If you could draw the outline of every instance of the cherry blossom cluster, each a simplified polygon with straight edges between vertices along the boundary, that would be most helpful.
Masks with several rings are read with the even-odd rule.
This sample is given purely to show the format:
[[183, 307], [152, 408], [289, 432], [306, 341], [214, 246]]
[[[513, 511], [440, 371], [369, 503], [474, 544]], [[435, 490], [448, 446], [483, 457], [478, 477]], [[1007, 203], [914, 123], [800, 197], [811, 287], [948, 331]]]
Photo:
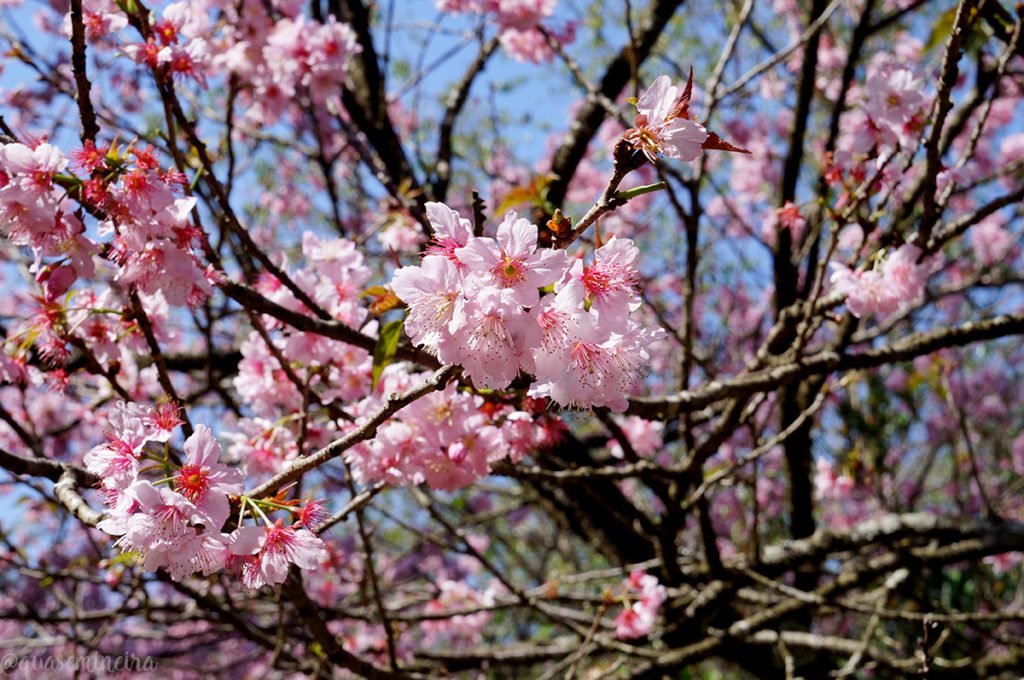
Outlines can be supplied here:
[[352, 28], [330, 16], [322, 23], [307, 18], [301, 11], [301, 5], [294, 3], [282, 3], [283, 18], [275, 21], [264, 11], [240, 11], [233, 21], [229, 20], [221, 49], [214, 61], [215, 65], [235, 75], [250, 86], [254, 109], [248, 116], [255, 122], [271, 122], [277, 119], [296, 98], [307, 93], [316, 102], [326, 101], [329, 96], [337, 96], [347, 77], [346, 65], [349, 56], [361, 50]]
[[101, 252], [101, 246], [86, 235], [85, 226], [77, 215], [78, 201], [100, 217], [96, 235], [113, 237], [103, 249], [106, 258], [119, 266], [116, 279], [143, 293], [162, 292], [171, 305], [196, 304], [212, 292], [210, 281], [217, 279], [212, 269], [204, 269], [192, 249], [193, 241], [202, 237], [202, 232], [191, 224], [190, 215], [196, 200], [177, 196], [185, 178], [178, 171], [161, 171], [154, 149], [135, 146], [120, 151], [110, 146], [99, 147], [89, 140], [70, 156], [74, 165], [89, 174], [87, 180], [65, 173], [70, 161], [56, 146], [43, 142], [30, 146], [19, 143], [0, 145], [0, 216], [3, 232], [14, 244], [31, 247], [37, 258], [32, 270], [50, 302], [64, 294], [78, 278], [91, 278], [95, 272], [93, 257]]
[[107, 215], [99, 224], [98, 235], [113, 237], [108, 257], [121, 267], [116, 279], [145, 293], [162, 292], [169, 304], [195, 306], [212, 293], [211, 283], [219, 279], [212, 267], [204, 268], [192, 245], [206, 236], [191, 223], [190, 214], [197, 200], [193, 197], [179, 198], [176, 193], [186, 179], [175, 171], [160, 172], [153, 151], [135, 149], [134, 165], [114, 169], [115, 181], [89, 180], [83, 186], [83, 194], [86, 201]]
[[[54, 179], [68, 167], [68, 160], [56, 146], [43, 142], [32, 147], [17, 143], [0, 145], [0, 230], [14, 245], [29, 247], [35, 255], [33, 271], [46, 287], [46, 297], [51, 300], [63, 294], [78, 276], [90, 277], [94, 271], [92, 256], [99, 249], [85, 234], [85, 226], [75, 214], [75, 204]], [[43, 258], [62, 257], [62, 264], [47, 269], [42, 266]]]
[[[923, 127], [930, 96], [926, 91], [926, 79], [914, 63], [919, 60], [920, 45], [910, 41], [900, 45], [895, 54], [878, 54], [869, 66], [867, 80], [861, 85], [852, 86], [852, 95], [859, 105], [846, 112], [840, 121], [840, 135], [836, 152], [826, 159], [824, 174], [826, 180], [834, 184], [840, 184], [845, 173], [857, 185], [876, 171], [880, 160], [898, 151], [909, 152], [915, 149]], [[883, 168], [879, 179], [878, 194], [889, 185], [903, 181], [907, 178], [893, 167], [887, 171]], [[845, 204], [845, 197], [841, 195], [838, 205]], [[916, 174], [912, 168], [910, 175]]]
[[[128, 18], [114, 0], [92, 0], [82, 5], [83, 22], [87, 40], [92, 41], [97, 41], [128, 26]], [[62, 31], [65, 36], [70, 38], [72, 34], [72, 24], [70, 12], [63, 16]]]
[[[373, 364], [369, 351], [319, 335], [286, 329], [281, 322], [265, 316], [262, 321], [272, 334], [265, 337], [255, 330], [241, 343], [241, 359], [234, 385], [241, 401], [253, 414], [239, 418], [226, 437], [232, 441], [228, 452], [246, 463], [248, 474], [257, 477], [279, 473], [298, 453], [299, 424], [277, 416], [311, 408], [288, 372], [316, 395], [320, 406], [343, 405], [353, 420], [326, 427], [315, 425], [303, 433], [308, 444], [323, 446], [334, 436], [358, 427], [379, 408], [385, 396], [417, 386], [428, 374], [412, 371], [406, 363], [395, 363], [384, 368], [375, 387], [372, 380]], [[554, 441], [562, 430], [561, 420], [543, 414], [543, 404], [527, 399], [528, 411], [485, 401], [483, 397], [456, 389], [453, 383], [444, 391], [429, 394], [403, 409], [377, 429], [376, 437], [346, 451], [346, 459], [359, 483], [385, 482], [396, 485], [426, 484], [440, 490], [457, 490], [487, 475], [495, 462], [509, 456], [514, 462], [541, 445]], [[313, 300], [346, 325], [374, 334], [379, 326], [367, 310], [364, 287], [372, 275], [357, 244], [347, 239], [322, 239], [307, 231], [301, 243], [306, 265], [290, 269], [289, 275]], [[264, 277], [256, 286], [268, 299], [295, 312], [310, 313], [296, 297], [274, 277]]]
[[[617, 416], [615, 420], [633, 451], [639, 458], [652, 458], [664, 449], [664, 422], [648, 420], [634, 416], [625, 417]], [[623, 459], [625, 454], [619, 441], [613, 438], [608, 443], [609, 454], [618, 459]]]
[[[208, 30], [209, 20], [203, 7], [194, 7], [189, 2], [174, 2], [162, 10], [161, 19], [152, 26], [152, 34], [143, 42], [124, 45], [124, 53], [135, 61], [152, 69], [163, 68], [174, 76], [191, 78], [205, 86], [212, 54], [209, 44], [199, 33]], [[107, 29], [117, 29], [125, 25], [116, 20], [102, 26]]]
[[874, 268], [856, 271], [842, 264], [833, 264], [834, 270], [831, 277], [832, 288], [845, 296], [847, 306], [852, 314], [859, 318], [874, 314], [885, 317], [897, 311], [907, 309], [922, 298], [928, 277], [934, 270], [936, 263], [933, 258], [920, 263], [922, 251], [914, 245], [903, 245], [887, 256], [879, 259]]
[[[233, 385], [246, 411], [225, 434], [229, 456], [244, 462], [250, 479], [265, 479], [281, 471], [299, 455], [299, 440], [302, 435], [307, 445], [323, 446], [336, 431], [315, 422], [304, 431], [297, 418], [281, 418], [282, 413], [296, 414], [321, 406], [340, 405], [367, 399], [371, 393], [372, 356], [364, 349], [317, 334], [297, 331], [269, 316], [258, 317], [267, 334], [252, 329], [240, 343], [241, 359]], [[346, 239], [325, 239], [305, 231], [302, 238], [303, 266], [289, 266], [283, 259], [281, 265], [295, 284], [320, 306], [346, 325], [372, 333], [376, 332], [378, 322], [370, 317], [364, 300], [360, 297], [372, 273], [355, 243]], [[257, 290], [269, 300], [290, 310], [304, 314], [313, 314], [278, 278], [265, 274], [256, 284]], [[317, 396], [312, 405], [306, 400], [310, 394]]]
[[631, 604], [627, 603], [615, 619], [616, 636], [621, 639], [633, 639], [647, 636], [652, 632], [660, 608], [666, 598], [666, 588], [660, 585], [657, 578], [640, 570], [634, 570], [622, 585], [626, 592], [626, 599], [637, 598]]
[[[300, 412], [303, 408], [303, 394], [290, 379], [281, 358], [303, 384], [318, 391], [322, 403], [357, 400], [368, 396], [371, 385], [372, 358], [366, 350], [317, 334], [285, 330], [284, 323], [266, 316], [262, 321], [269, 330], [275, 331], [270, 344], [254, 329], [241, 346], [242, 359], [234, 385], [244, 403], [260, 418], [272, 419], [282, 412]], [[367, 332], [375, 332], [377, 321], [369, 319], [365, 300], [359, 299], [365, 284], [372, 275], [355, 243], [346, 239], [322, 239], [310, 232], [304, 232], [301, 247], [307, 264], [290, 270], [289, 276], [310, 298], [342, 323], [354, 328], [364, 327]], [[255, 287], [268, 299], [288, 309], [305, 314], [312, 314], [275, 276], [265, 275]], [[277, 436], [274, 449], [279, 451], [289, 449], [288, 438]], [[267, 428], [246, 418], [243, 428], [259, 432]], [[278, 468], [285, 460], [278, 457], [271, 467]]]
[[501, 45], [509, 56], [518, 61], [536, 63], [552, 61], [554, 54], [545, 36], [545, 32], [558, 43], [569, 44], [575, 39], [575, 24], [569, 23], [559, 30], [543, 25], [542, 21], [551, 17], [557, 5], [557, 0], [434, 0], [438, 9], [447, 12], [483, 15], [498, 25], [500, 31], [499, 38]]
[[[619, 412], [627, 406], [627, 397], [649, 358], [647, 347], [661, 336], [661, 331], [642, 328], [629, 314], [640, 307], [636, 262], [640, 253], [630, 240], [613, 238], [596, 250], [592, 265], [566, 256], [565, 251], [537, 248], [538, 227], [510, 212], [497, 227], [496, 238], [474, 236], [469, 222], [443, 203], [430, 203], [427, 207], [435, 241], [420, 265], [401, 268], [393, 276], [392, 289], [410, 308], [404, 327], [414, 343], [434, 353], [443, 363], [460, 365], [477, 388], [505, 389], [523, 372], [536, 378], [528, 393], [535, 397], [547, 397], [567, 408], [606, 406]], [[541, 298], [540, 289], [551, 290]]]
[[985, 267], [997, 266], [1007, 261], [1017, 248], [1013, 232], [1007, 228], [1008, 219], [1001, 213], [996, 213], [985, 218], [971, 228], [970, 233], [971, 245], [978, 263]]
[[[543, 402], [527, 399], [526, 410], [519, 410], [508, 404], [488, 403], [483, 397], [459, 390], [452, 383], [444, 390], [427, 395], [399, 411], [393, 419], [380, 426], [374, 439], [356, 446], [345, 454], [359, 483], [384, 482], [395, 485], [413, 485], [425, 483], [432, 488], [447, 491], [464, 487], [489, 474], [494, 464], [505, 459], [516, 462], [535, 450], [556, 443], [564, 429], [563, 421], [543, 413]], [[358, 404], [355, 410], [359, 417], [351, 427], [357, 427], [363, 417], [379, 407], [381, 395], [403, 391], [420, 383], [430, 374], [410, 374], [404, 365], [391, 365], [385, 371], [376, 394]]]
[[[125, 14], [112, 3], [90, 3], [85, 9], [87, 37], [95, 43], [108, 36], [124, 55], [149, 68], [194, 81], [205, 87], [211, 77], [234, 76], [251, 104], [244, 115], [254, 125], [276, 122], [302, 96], [309, 95], [314, 102], [323, 103], [330, 97], [337, 97], [347, 77], [347, 59], [362, 49], [349, 25], [329, 16], [322, 23], [303, 15], [301, 4], [289, 1], [224, 3], [217, 0], [204, 0], [200, 2], [175, 2], [165, 6], [137, 42], [116, 34], [129, 25]], [[66, 31], [71, 31], [68, 14], [65, 19]]]
[[[247, 588], [284, 582], [289, 562], [305, 569], [315, 569], [326, 555], [321, 539], [311, 532], [324, 517], [322, 506], [315, 502], [287, 510], [298, 517], [292, 525], [285, 525], [283, 520], [271, 521], [255, 500], [239, 500], [245, 478], [239, 469], [220, 463], [221, 447], [208, 427], [199, 424], [184, 443], [185, 461], [176, 466], [165, 453], [173, 432], [181, 423], [175, 409], [166, 404], [157, 408], [120, 402], [109, 418], [108, 442], [89, 450], [84, 459], [87, 470], [100, 478], [100, 488], [109, 512], [97, 527], [115, 537], [122, 551], [136, 554], [146, 570], [163, 567], [175, 581], [198, 572], [209, 574], [227, 568], [239, 575]], [[234, 500], [241, 503], [240, 522], [248, 503], [256, 514], [258, 525], [237, 526], [229, 533], [223, 533]], [[152, 444], [161, 445], [162, 452], [152, 449]]]
[[916, 71], [913, 64], [886, 60], [874, 65], [865, 85], [866, 100], [862, 108], [868, 122], [861, 130], [883, 145], [891, 147], [897, 144], [911, 145], [923, 126], [924, 108], [927, 102], [924, 92], [924, 77]]

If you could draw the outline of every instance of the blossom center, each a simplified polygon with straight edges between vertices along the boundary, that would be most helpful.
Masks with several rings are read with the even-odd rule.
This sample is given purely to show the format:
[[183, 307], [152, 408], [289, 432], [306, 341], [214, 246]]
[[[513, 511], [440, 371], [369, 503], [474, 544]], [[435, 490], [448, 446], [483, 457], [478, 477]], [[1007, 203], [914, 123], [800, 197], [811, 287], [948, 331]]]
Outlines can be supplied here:
[[574, 366], [578, 369], [585, 370], [587, 374], [592, 374], [596, 372], [595, 364], [601, 351], [593, 344], [586, 342], [577, 342], [573, 344], [572, 353], [572, 359]]
[[611, 279], [606, 272], [594, 267], [584, 269], [583, 282], [588, 293], [592, 294], [599, 294], [607, 292], [612, 289], [612, 284]]
[[502, 257], [492, 271], [495, 276], [504, 287], [513, 287], [525, 278], [525, 274], [522, 260], [517, 258], [513, 258], [502, 252]]
[[175, 478], [175, 488], [183, 495], [190, 500], [195, 501], [201, 497], [209, 487], [209, 480], [205, 470], [200, 466], [193, 464], [187, 464], [182, 466]]

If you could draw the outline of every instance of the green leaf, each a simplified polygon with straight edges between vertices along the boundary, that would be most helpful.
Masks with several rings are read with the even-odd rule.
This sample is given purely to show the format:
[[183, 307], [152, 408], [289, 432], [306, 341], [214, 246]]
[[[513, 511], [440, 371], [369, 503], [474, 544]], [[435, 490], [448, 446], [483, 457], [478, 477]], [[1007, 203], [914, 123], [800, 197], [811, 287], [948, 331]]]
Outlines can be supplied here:
[[941, 44], [948, 38], [953, 28], [956, 14], [956, 7], [951, 7], [950, 9], [941, 14], [933, 26], [929, 37], [925, 44], [924, 49], [925, 52], [929, 51]]
[[136, 563], [140, 554], [132, 550], [117, 555], [110, 560], [111, 565], [121, 564], [120, 565], [130, 566]]
[[195, 176], [191, 181], [189, 187], [190, 191], [194, 191], [200, 180], [204, 172], [204, 167], [200, 166], [197, 170]]
[[392, 362], [397, 349], [403, 325], [403, 320], [394, 320], [384, 325], [381, 330], [373, 354], [372, 377], [372, 388], [376, 387], [383, 369]]

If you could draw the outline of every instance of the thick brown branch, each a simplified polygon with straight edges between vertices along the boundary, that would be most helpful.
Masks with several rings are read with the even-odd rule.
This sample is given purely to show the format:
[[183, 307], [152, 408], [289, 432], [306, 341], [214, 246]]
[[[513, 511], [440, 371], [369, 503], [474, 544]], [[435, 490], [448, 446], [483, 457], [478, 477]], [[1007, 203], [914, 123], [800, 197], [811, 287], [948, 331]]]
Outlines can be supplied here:
[[998, 316], [987, 320], [967, 323], [959, 326], [918, 333], [885, 347], [852, 354], [843, 354], [833, 351], [823, 351], [800, 360], [749, 373], [724, 381], [713, 381], [701, 387], [662, 397], [636, 398], [631, 401], [627, 413], [653, 419], [665, 419], [670, 413], [701, 408], [723, 399], [773, 390], [806, 377], [853, 370], [874, 368], [911, 359], [947, 348], [1024, 333], [1024, 314]]

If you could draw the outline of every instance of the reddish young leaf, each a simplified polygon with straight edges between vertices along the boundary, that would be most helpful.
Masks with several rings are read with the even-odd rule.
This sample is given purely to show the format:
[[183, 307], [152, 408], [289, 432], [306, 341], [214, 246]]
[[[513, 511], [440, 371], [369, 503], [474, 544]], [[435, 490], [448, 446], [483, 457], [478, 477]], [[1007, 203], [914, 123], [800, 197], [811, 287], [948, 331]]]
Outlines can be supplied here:
[[702, 149], [707, 150], [719, 150], [738, 153], [751, 154], [749, 150], [738, 147], [724, 140], [717, 134], [709, 131], [707, 139], [702, 145]]
[[692, 98], [693, 76], [693, 70], [691, 66], [687, 82], [683, 92], [677, 102], [673, 111], [673, 117], [688, 119], [690, 118], [689, 107]]

